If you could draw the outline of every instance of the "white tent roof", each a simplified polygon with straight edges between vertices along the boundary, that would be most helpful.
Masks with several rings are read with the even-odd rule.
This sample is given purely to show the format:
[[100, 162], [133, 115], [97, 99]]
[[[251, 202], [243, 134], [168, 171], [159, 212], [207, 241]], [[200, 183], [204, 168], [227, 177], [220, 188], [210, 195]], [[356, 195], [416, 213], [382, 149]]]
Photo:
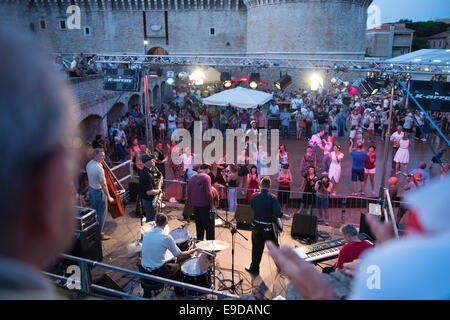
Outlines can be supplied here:
[[239, 87], [232, 89], [223, 91], [219, 93], [213, 95], [207, 98], [203, 99], [203, 104], [223, 106], [232, 105], [230, 106], [247, 109], [255, 108], [259, 105], [263, 105], [272, 99], [272, 95], [265, 92]]
[[450, 65], [450, 49], [422, 49], [413, 52], [396, 57], [395, 58], [387, 59], [386, 62], [409, 63], [436, 64], [443, 65], [445, 64]]

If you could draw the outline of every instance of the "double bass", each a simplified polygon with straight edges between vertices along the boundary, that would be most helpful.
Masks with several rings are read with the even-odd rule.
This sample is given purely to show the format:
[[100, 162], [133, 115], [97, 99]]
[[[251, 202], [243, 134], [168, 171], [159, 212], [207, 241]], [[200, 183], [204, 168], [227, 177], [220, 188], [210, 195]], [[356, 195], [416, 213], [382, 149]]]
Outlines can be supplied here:
[[116, 189], [115, 182], [117, 179], [112, 172], [106, 163], [103, 160], [102, 164], [105, 172], [105, 177], [108, 190], [109, 194], [113, 198], [113, 202], [108, 202], [108, 210], [114, 220], [119, 217], [124, 216], [124, 211], [122, 201], [120, 196], [120, 192]]

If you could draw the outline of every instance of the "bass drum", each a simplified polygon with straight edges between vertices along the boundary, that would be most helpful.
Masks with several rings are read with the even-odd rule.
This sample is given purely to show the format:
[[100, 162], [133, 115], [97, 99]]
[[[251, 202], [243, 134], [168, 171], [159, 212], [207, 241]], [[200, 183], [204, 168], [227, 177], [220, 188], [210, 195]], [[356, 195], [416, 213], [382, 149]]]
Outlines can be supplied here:
[[[184, 262], [181, 267], [182, 277], [183, 282], [207, 288], [210, 288], [212, 283], [211, 278], [211, 260], [205, 255], [200, 256], [191, 258]], [[206, 294], [204, 293], [191, 290], [186, 290], [186, 295], [191, 296], [201, 296]]]

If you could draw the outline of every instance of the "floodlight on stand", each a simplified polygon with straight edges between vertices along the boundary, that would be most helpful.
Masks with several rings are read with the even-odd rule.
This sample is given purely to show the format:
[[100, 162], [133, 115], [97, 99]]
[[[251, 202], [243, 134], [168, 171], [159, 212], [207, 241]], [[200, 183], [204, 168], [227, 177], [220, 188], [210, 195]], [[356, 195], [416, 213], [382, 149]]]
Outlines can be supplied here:
[[277, 81], [274, 84], [277, 89], [278, 90], [282, 90], [286, 88], [291, 82], [292, 80], [291, 76], [286, 74]]
[[183, 71], [178, 74], [178, 78], [184, 80], [182, 79], [186, 79], [190, 76], [189, 75], [187, 72]]
[[259, 81], [260, 81], [260, 74], [258, 73], [251, 73], [249, 81], [249, 87], [252, 89], [257, 89]]
[[229, 72], [222, 72], [221, 75], [221, 80], [223, 84], [223, 86], [227, 89], [231, 87], [232, 85], [231, 76]]
[[379, 89], [375, 84], [373, 80], [374, 79], [365, 79], [361, 84], [361, 85], [368, 94], [372, 95], [376, 94], [379, 90]]
[[167, 71], [166, 75], [167, 77], [166, 83], [169, 85], [173, 85], [175, 84], [175, 80], [174, 73], [173, 71]]

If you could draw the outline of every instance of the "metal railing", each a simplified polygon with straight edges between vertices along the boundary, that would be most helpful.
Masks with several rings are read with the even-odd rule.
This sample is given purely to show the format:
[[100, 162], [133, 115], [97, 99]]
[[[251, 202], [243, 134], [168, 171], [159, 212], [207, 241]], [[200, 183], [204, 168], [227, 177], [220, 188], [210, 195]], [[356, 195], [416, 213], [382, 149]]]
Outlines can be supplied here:
[[[119, 291], [94, 284], [92, 280], [91, 269], [96, 267], [114, 271], [124, 274], [133, 276], [140, 279], [144, 279], [172, 286], [179, 287], [185, 290], [199, 292], [205, 295], [211, 295], [218, 299], [236, 299], [240, 296], [230, 294], [207, 288], [147, 274], [91, 260], [64, 254], [61, 257], [72, 262], [79, 267], [79, 272], [68, 277], [48, 272], [42, 272], [47, 276], [53, 280], [57, 280], [56, 284], [60, 287], [67, 289], [76, 291], [86, 295], [102, 298], [111, 299], [111, 297], [97, 293], [100, 292], [120, 298], [130, 299], [149, 300], [145, 298], [129, 293]], [[191, 297], [195, 299], [200, 297]]]

